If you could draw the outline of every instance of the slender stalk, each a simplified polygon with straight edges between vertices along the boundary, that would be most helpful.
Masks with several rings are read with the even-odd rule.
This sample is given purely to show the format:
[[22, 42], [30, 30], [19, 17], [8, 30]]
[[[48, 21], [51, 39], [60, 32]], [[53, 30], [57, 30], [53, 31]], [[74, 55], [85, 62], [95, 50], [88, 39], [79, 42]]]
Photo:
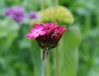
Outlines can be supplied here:
[[44, 63], [43, 61], [42, 73], [41, 76], [44, 76], [45, 71], [45, 67], [46, 63], [47, 55], [48, 50], [47, 49], [43, 51], [45, 51]]
[[96, 23], [98, 28], [99, 28], [99, 10], [97, 10], [96, 14], [97, 18], [96, 22], [97, 21]]
[[59, 50], [58, 49], [60, 48], [56, 47], [55, 54], [55, 69], [56, 67], [55, 72], [55, 76], [60, 76], [59, 71]]
[[[90, 31], [91, 29], [91, 15], [89, 14], [85, 16], [85, 20], [86, 32], [85, 33]], [[84, 43], [85, 48], [83, 49], [85, 49], [83, 53], [86, 57], [90, 52], [89, 48], [90, 50], [90, 45], [91, 44], [87, 43], [88, 44]]]
[[51, 76], [50, 73], [50, 64], [49, 60], [49, 56], [48, 54], [46, 65], [46, 76]]
[[85, 24], [86, 26], [86, 31], [90, 31], [91, 27], [91, 18], [90, 14], [88, 16], [87, 14], [85, 18], [86, 18]]
[[59, 6], [58, 5], [58, 0], [55, 0], [55, 7]]
[[44, 2], [45, 1], [41, 0], [41, 10], [44, 11]]

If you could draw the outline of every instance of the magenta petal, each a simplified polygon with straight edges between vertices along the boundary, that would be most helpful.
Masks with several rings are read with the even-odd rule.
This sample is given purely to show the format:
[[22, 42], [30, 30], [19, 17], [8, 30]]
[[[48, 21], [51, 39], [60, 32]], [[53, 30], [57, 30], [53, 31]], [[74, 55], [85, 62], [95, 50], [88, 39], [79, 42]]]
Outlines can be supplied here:
[[64, 32], [65, 31], [61, 32], [60, 36], [61, 35], [62, 36]]
[[52, 33], [51, 38], [53, 38], [54, 34], [53, 35]]
[[58, 30], [60, 27], [60, 25], [58, 25], [57, 28]]
[[60, 25], [56, 26], [55, 25], [54, 30], [59, 30], [60, 26]]
[[59, 29], [60, 31], [66, 27], [64, 26]]
[[53, 26], [57, 25], [56, 24], [56, 22], [54, 22]]
[[60, 35], [62, 36], [65, 30], [66, 31], [68, 29], [64, 29], [62, 30]]
[[50, 30], [46, 30], [46, 34], [47, 36], [50, 32]]
[[33, 34], [33, 37], [36, 38], [40, 35], [38, 34]]
[[39, 27], [39, 24], [35, 24], [34, 23], [35, 27]]
[[28, 37], [33, 36], [31, 35], [33, 34], [29, 33], [24, 37]]
[[52, 38], [56, 35], [58, 35], [54, 33], [54, 34], [51, 35], [51, 39]]
[[36, 28], [42, 30], [45, 28], [43, 26], [39, 26], [39, 27]]
[[29, 31], [33, 32], [37, 29], [35, 28], [33, 28]]
[[39, 24], [42, 26], [47, 26], [41, 23]]
[[47, 28], [48, 27], [51, 27], [51, 24], [50, 23], [46, 23]]
[[28, 38], [31, 40], [35, 38], [33, 37]]
[[67, 30], [66, 28], [65, 31]]
[[44, 31], [40, 32], [40, 34], [41, 36], [47, 33]]
[[68, 29], [62, 29], [62, 31], [66, 31]]

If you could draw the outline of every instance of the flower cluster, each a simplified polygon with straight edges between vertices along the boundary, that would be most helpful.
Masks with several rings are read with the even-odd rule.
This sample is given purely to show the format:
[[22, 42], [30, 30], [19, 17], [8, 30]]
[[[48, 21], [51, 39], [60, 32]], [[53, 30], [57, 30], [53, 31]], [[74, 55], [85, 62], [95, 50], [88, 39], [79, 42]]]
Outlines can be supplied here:
[[31, 19], [37, 19], [38, 18], [38, 14], [36, 12], [32, 11], [30, 11], [29, 16]]
[[20, 23], [24, 18], [25, 17], [23, 13], [24, 12], [24, 8], [20, 6], [16, 6], [12, 7], [5, 9], [5, 15], [10, 17], [14, 19], [16, 22]]
[[55, 27], [55, 23], [51, 23], [43, 24], [41, 22], [40, 26], [39, 24], [35, 24], [35, 27], [30, 30], [30, 34], [29, 32], [25, 37], [29, 37], [30, 41], [31, 40], [35, 38], [38, 43], [38, 44], [42, 49], [47, 48], [49, 50], [57, 46], [59, 41], [62, 36], [65, 30], [66, 32], [67, 28], [66, 30], [64, 26], [60, 28], [60, 25], [56, 26]]

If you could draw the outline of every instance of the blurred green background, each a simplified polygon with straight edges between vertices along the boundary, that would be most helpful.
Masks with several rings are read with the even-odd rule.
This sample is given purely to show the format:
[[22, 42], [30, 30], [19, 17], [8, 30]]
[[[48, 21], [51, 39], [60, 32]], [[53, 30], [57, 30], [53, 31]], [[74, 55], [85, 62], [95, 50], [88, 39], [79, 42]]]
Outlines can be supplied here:
[[[52, 22], [56, 22], [57, 24], [66, 26], [67, 32], [66, 30], [62, 38], [59, 43], [59, 45], [57, 48], [50, 50], [49, 56], [47, 59], [46, 69], [45, 76], [99, 76], [99, 0], [59, 0], [59, 5], [69, 9], [72, 14], [73, 14], [74, 18], [74, 22], [72, 25], [73, 20], [70, 18], [72, 18], [71, 14], [68, 14], [68, 10], [62, 11], [62, 8], [57, 8], [58, 11], [53, 14], [54, 9], [48, 9], [52, 6], [55, 7], [55, 0], [43, 0], [45, 9], [44, 11], [41, 7], [42, 4], [40, 0], [0, 0], [0, 76], [39, 76], [41, 75], [42, 65], [41, 54], [41, 50], [37, 45], [36, 41], [34, 40], [30, 41], [27, 37], [26, 39], [25, 36], [33, 26], [34, 23], [38, 23], [43, 22], [43, 23]], [[20, 5], [24, 7], [25, 9], [25, 14], [29, 13], [29, 11], [33, 10], [37, 12], [39, 12], [40, 18], [41, 16], [41, 21], [29, 21], [29, 23], [25, 24], [19, 24], [5, 16], [4, 15], [4, 9], [8, 7], [17, 6], [15, 5]], [[61, 15], [64, 14], [67, 13], [65, 17]], [[26, 19], [25, 22], [27, 21]]]

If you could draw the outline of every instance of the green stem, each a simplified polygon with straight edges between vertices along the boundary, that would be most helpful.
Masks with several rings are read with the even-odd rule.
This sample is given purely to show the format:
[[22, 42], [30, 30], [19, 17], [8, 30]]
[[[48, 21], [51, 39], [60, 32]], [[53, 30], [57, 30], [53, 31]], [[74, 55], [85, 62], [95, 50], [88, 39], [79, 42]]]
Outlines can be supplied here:
[[91, 21], [91, 17], [90, 14], [88, 15], [86, 15], [86, 19], [85, 23], [86, 27], [86, 31], [90, 31], [91, 27], [90, 28], [91, 24], [90, 25]]
[[41, 76], [44, 76], [45, 71], [45, 67], [46, 63], [47, 55], [48, 50], [47, 49], [43, 51], [45, 51], [44, 63], [43, 61], [42, 73]]
[[56, 70], [55, 68], [55, 74], [56, 76], [60, 76], [59, 71], [59, 54], [58, 47], [56, 47], [55, 54], [55, 66]]
[[41, 10], [44, 11], [44, 2], [45, 1], [41, 0]]
[[99, 28], [99, 11], [98, 9], [96, 14], [97, 18], [96, 22], [97, 21], [96, 23], [98, 28]]
[[57, 9], [58, 4], [58, 0], [55, 0], [55, 6]]
[[48, 54], [46, 65], [46, 76], [51, 76], [50, 73], [50, 64], [49, 60], [49, 56]]

